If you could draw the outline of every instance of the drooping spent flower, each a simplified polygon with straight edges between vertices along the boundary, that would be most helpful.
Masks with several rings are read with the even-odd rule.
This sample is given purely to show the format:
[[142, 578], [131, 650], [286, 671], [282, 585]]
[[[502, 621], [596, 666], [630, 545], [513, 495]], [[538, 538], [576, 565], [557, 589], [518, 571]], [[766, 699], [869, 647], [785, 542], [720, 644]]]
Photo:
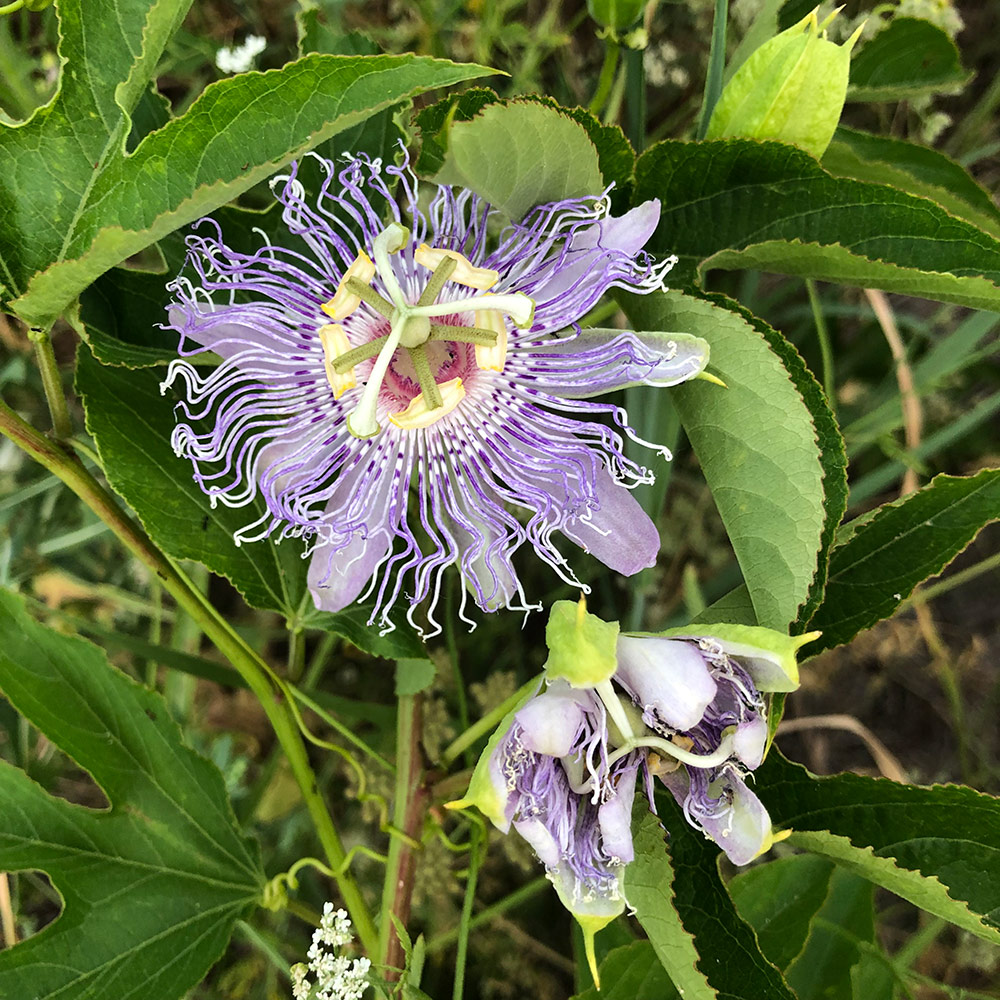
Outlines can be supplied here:
[[172, 362], [163, 388], [179, 384], [183, 390], [172, 446], [194, 464], [195, 479], [213, 502], [239, 507], [262, 497], [267, 510], [235, 535], [237, 544], [272, 536], [309, 538], [309, 585], [318, 608], [334, 611], [373, 595], [373, 620], [391, 629], [388, 611], [404, 593], [412, 611], [427, 599], [430, 628], [444, 570], [455, 564], [479, 607], [529, 609], [511, 555], [526, 543], [569, 584], [580, 585], [554, 540], [559, 532], [620, 573], [631, 574], [654, 563], [659, 543], [657, 530], [627, 489], [653, 477], [625, 455], [625, 437], [636, 439], [621, 408], [589, 397], [633, 384], [672, 385], [702, 373], [709, 354], [706, 342], [686, 334], [580, 330], [577, 323], [611, 287], [644, 293], [660, 287], [673, 261], [653, 262], [641, 249], [657, 225], [660, 205], [652, 200], [618, 218], [607, 215], [607, 198], [576, 199], [540, 206], [494, 238], [491, 207], [470, 191], [441, 186], [423, 202], [411, 171], [357, 156], [340, 169], [321, 159], [325, 180], [315, 204], [308, 203], [295, 169], [274, 182], [284, 222], [300, 249], [271, 244], [247, 255], [228, 248], [214, 221], [189, 238], [187, 271], [174, 282], [169, 324], [179, 332], [182, 358], [213, 352], [223, 361], [207, 372], [184, 359]]
[[653, 808], [652, 778], [660, 777], [679, 801], [688, 822], [718, 844], [735, 864], [745, 864], [772, 846], [771, 819], [745, 779], [762, 762], [768, 738], [765, 692], [790, 691], [798, 685], [795, 651], [817, 634], [790, 638], [768, 629], [715, 624], [703, 632], [692, 628], [655, 635], [621, 635], [617, 626], [587, 613], [582, 602], [559, 601], [553, 606], [547, 629], [549, 651], [543, 692], [531, 695], [502, 722], [476, 768], [467, 795], [452, 807], [476, 806], [505, 834], [512, 827], [532, 845], [563, 901], [582, 926], [594, 977], [593, 934], [625, 909], [627, 902], [622, 878], [624, 867], [634, 856], [631, 832], [632, 799], [640, 775]]

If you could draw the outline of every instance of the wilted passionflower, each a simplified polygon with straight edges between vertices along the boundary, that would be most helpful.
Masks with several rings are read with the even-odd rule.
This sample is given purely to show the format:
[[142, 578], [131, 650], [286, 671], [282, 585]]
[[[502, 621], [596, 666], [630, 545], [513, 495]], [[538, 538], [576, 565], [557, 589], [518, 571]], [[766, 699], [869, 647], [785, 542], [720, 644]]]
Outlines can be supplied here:
[[763, 760], [768, 734], [765, 692], [793, 690], [799, 684], [795, 651], [817, 635], [789, 637], [768, 629], [726, 625], [677, 630], [657, 635], [620, 635], [617, 623], [605, 623], [569, 601], [554, 604], [547, 629], [546, 687], [505, 718], [477, 766], [466, 797], [452, 807], [476, 806], [504, 833], [512, 827], [532, 845], [565, 905], [581, 922], [591, 959], [593, 934], [625, 909], [622, 869], [634, 856], [630, 824], [633, 794], [640, 774], [652, 807], [652, 778], [660, 777], [678, 800], [689, 823], [718, 844], [735, 864], [745, 864], [772, 846], [771, 818], [745, 779]]
[[411, 609], [428, 598], [430, 625], [445, 568], [456, 563], [477, 605], [487, 610], [529, 607], [510, 557], [525, 542], [568, 583], [578, 584], [554, 540], [557, 531], [624, 575], [653, 565], [660, 541], [655, 527], [626, 489], [652, 477], [625, 456], [626, 414], [617, 406], [588, 398], [631, 384], [672, 385], [701, 373], [709, 354], [704, 340], [682, 334], [582, 330], [575, 324], [613, 286], [643, 293], [660, 287], [673, 261], [654, 262], [641, 250], [659, 221], [659, 204], [653, 200], [616, 219], [601, 196], [542, 205], [494, 237], [490, 206], [468, 190], [440, 187], [422, 203], [411, 171], [358, 156], [340, 170], [320, 159], [326, 177], [315, 205], [308, 202], [294, 170], [274, 183], [288, 229], [308, 247], [308, 255], [274, 244], [248, 255], [227, 248], [217, 225], [206, 220], [207, 234], [188, 237], [187, 272], [174, 282], [169, 324], [181, 334], [180, 355], [218, 354], [223, 362], [206, 373], [185, 360], [172, 362], [164, 387], [180, 382], [185, 391], [172, 441], [176, 452], [192, 461], [196, 480], [213, 501], [239, 507], [262, 495], [267, 513], [237, 533], [237, 544], [275, 535], [311, 538], [309, 582], [317, 606], [331, 612], [373, 594], [373, 618], [389, 629], [388, 610], [404, 592]]

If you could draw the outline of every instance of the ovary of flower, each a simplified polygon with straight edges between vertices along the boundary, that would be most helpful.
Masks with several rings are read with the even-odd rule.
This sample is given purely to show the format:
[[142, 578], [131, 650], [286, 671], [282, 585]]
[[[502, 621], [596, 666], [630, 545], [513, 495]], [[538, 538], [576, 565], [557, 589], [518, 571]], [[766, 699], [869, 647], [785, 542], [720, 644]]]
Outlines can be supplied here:
[[446, 256], [455, 261], [456, 265], [450, 276], [450, 281], [485, 292], [496, 284], [500, 276], [499, 271], [474, 266], [466, 257], [456, 251], [443, 248], [432, 248], [424, 243], [414, 251], [414, 261], [434, 271]]
[[409, 430], [428, 427], [456, 408], [466, 394], [460, 376], [438, 386], [442, 399], [441, 404], [435, 408], [429, 407], [423, 392], [414, 397], [404, 410], [390, 415], [390, 421], [399, 428]]
[[332, 298], [321, 306], [322, 310], [334, 320], [342, 320], [351, 314], [358, 306], [360, 302], [360, 296], [350, 290], [349, 283], [353, 278], [370, 286], [376, 272], [375, 264], [364, 251], [360, 251], [358, 255], [347, 269], [338, 285]]
[[481, 369], [502, 372], [506, 362], [508, 337], [505, 323], [501, 314], [493, 310], [480, 309], [475, 312], [475, 327], [493, 331], [497, 336], [496, 343], [492, 346], [476, 344], [475, 349], [476, 364]]
[[353, 366], [343, 373], [338, 373], [334, 367], [336, 359], [351, 348], [343, 327], [338, 324], [325, 324], [318, 331], [323, 349], [326, 375], [334, 394], [334, 398], [338, 399], [348, 390], [355, 387], [357, 383]]

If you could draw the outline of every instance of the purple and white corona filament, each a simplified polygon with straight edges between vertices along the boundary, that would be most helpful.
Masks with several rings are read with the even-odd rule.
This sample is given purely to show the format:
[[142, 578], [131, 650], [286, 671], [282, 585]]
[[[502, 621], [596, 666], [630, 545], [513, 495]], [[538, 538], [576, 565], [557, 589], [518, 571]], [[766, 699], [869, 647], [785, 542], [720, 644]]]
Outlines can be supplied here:
[[443, 187], [421, 201], [411, 171], [358, 156], [339, 169], [319, 159], [326, 176], [314, 205], [308, 202], [295, 170], [273, 182], [287, 228], [301, 250], [270, 244], [249, 255], [228, 248], [213, 220], [189, 239], [186, 272], [174, 282], [169, 325], [179, 332], [182, 359], [213, 351], [223, 361], [206, 372], [181, 359], [172, 363], [163, 387], [182, 387], [173, 449], [193, 462], [195, 479], [212, 501], [239, 508], [262, 496], [266, 512], [236, 534], [237, 545], [275, 535], [309, 538], [309, 585], [318, 608], [333, 611], [374, 596], [373, 620], [389, 629], [388, 610], [403, 596], [413, 610], [425, 600], [431, 630], [444, 570], [455, 563], [476, 603], [485, 610], [530, 608], [510, 558], [525, 542], [569, 584], [580, 585], [553, 539], [557, 531], [625, 575], [653, 565], [659, 545], [655, 527], [627, 490], [652, 476], [625, 456], [625, 437], [635, 438], [620, 407], [588, 398], [631, 384], [672, 385], [701, 373], [709, 356], [706, 343], [689, 335], [580, 329], [576, 322], [612, 287], [644, 292], [659, 288], [673, 261], [653, 262], [641, 250], [658, 223], [659, 203], [648, 202], [617, 219], [601, 196], [542, 205], [494, 238], [491, 207], [470, 191]]

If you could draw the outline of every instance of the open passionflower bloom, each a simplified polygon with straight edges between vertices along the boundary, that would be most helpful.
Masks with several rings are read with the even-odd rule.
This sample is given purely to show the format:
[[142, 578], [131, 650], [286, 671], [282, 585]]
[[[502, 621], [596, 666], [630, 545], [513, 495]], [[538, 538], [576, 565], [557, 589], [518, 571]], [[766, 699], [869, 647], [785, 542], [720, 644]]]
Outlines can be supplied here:
[[746, 781], [763, 760], [768, 738], [766, 693], [791, 691], [799, 684], [795, 652], [819, 633], [792, 637], [764, 628], [720, 624], [647, 635], [620, 635], [617, 623], [607, 623], [587, 613], [582, 602], [559, 601], [553, 606], [547, 629], [549, 651], [544, 690], [532, 694], [502, 722], [476, 768], [466, 798], [450, 804], [454, 809], [476, 805], [503, 833], [513, 828], [532, 845], [564, 904], [580, 921], [596, 981], [592, 936], [627, 907], [624, 868], [634, 857], [631, 829], [632, 802], [638, 778], [642, 777], [650, 807], [654, 807], [653, 779], [659, 776], [682, 806], [686, 820], [720, 846], [734, 864], [744, 865], [770, 848], [775, 839], [768, 813]]
[[616, 219], [604, 197], [543, 204], [496, 235], [491, 207], [470, 191], [441, 186], [422, 201], [411, 171], [358, 156], [339, 169], [320, 159], [326, 177], [315, 204], [309, 203], [294, 170], [274, 183], [288, 230], [308, 252], [269, 245], [250, 255], [227, 248], [217, 224], [202, 222], [208, 232], [189, 237], [186, 271], [174, 283], [169, 325], [179, 332], [182, 358], [213, 351], [223, 362], [207, 372], [182, 359], [171, 364], [164, 386], [183, 387], [172, 446], [194, 464], [195, 479], [212, 501], [240, 507], [262, 496], [265, 513], [237, 533], [237, 544], [275, 535], [309, 538], [309, 585], [318, 608], [333, 611], [374, 596], [372, 620], [389, 629], [388, 611], [404, 593], [412, 611], [427, 599], [430, 630], [444, 569], [456, 563], [476, 604], [485, 610], [529, 608], [510, 557], [525, 542], [568, 583], [580, 586], [553, 538], [559, 532], [620, 573], [632, 574], [654, 563], [659, 543], [656, 528], [627, 490], [653, 477], [625, 455], [625, 437], [635, 438], [620, 407], [589, 398], [632, 384], [668, 386], [701, 374], [709, 356], [706, 342], [686, 334], [580, 329], [576, 324], [611, 287], [644, 293], [661, 287], [672, 261], [653, 262], [641, 249], [659, 222], [659, 203], [650, 201]]

